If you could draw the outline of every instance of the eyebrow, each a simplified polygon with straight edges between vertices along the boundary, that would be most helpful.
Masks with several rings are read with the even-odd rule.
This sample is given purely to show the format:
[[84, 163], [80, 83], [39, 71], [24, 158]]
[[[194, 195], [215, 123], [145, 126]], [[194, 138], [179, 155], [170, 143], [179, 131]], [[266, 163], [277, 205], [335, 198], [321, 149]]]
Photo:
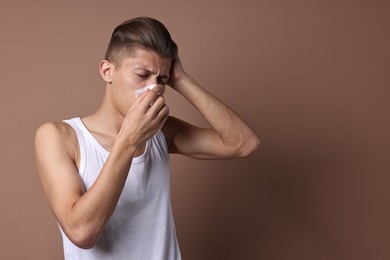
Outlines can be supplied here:
[[[150, 70], [140, 67], [137, 67], [133, 70], [142, 70], [149, 73], [153, 74], [154, 72]], [[167, 79], [170, 77], [167, 75], [161, 75], [158, 77], [162, 78], [166, 78]]]

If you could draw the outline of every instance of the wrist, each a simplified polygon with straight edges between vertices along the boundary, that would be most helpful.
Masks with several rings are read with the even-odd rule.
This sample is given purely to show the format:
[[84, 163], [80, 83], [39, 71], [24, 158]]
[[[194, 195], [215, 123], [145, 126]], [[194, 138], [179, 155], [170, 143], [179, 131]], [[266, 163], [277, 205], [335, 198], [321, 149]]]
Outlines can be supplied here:
[[171, 87], [176, 90], [183, 87], [188, 85], [195, 81], [187, 74], [186, 74], [178, 79], [174, 80]]
[[122, 152], [120, 153], [126, 154], [130, 156], [133, 156], [138, 147], [138, 145], [134, 142], [129, 142], [129, 138], [124, 137], [121, 133], [118, 133], [117, 137], [115, 139], [113, 144], [112, 151], [116, 150]]

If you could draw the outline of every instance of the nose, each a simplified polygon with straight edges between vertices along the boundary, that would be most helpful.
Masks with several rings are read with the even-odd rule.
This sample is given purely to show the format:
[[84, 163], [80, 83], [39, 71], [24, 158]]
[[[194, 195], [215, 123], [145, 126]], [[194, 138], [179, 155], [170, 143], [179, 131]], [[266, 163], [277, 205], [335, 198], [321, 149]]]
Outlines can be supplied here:
[[152, 87], [148, 89], [154, 88], [158, 88], [159, 89], [155, 89], [158, 91], [159, 95], [163, 96], [165, 92], [165, 84], [163, 84], [156, 82], [151, 82], [145, 87]]
[[156, 79], [153, 79], [155, 80], [150, 80], [152, 81], [148, 82], [148, 86], [155, 85], [153, 86], [158, 86], [159, 88], [159, 92], [162, 96], [165, 92], [165, 84], [163, 84]]
[[156, 85], [160, 87], [159, 91], [160, 95], [164, 95], [165, 91], [165, 87], [166, 87], [164, 83], [159, 79], [159, 75], [157, 72], [156, 74], [151, 76], [151, 77], [148, 78], [147, 83], [148, 86], [152, 85]]
[[163, 96], [165, 92], [165, 84], [158, 84], [159, 89], [160, 88], [159, 92], [161, 96]]

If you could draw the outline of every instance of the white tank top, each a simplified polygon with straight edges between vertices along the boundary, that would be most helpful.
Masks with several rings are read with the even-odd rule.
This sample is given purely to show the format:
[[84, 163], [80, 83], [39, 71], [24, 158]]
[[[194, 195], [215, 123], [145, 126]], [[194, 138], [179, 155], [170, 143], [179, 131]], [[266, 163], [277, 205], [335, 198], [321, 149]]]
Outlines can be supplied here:
[[[113, 214], [97, 242], [93, 248], [85, 250], [74, 245], [66, 236], [60, 227], [63, 240], [65, 260], [123, 260], [180, 260], [181, 256], [176, 236], [175, 228], [171, 209], [170, 196], [169, 156], [166, 141], [163, 133], [159, 131], [153, 138], [147, 141], [145, 152], [141, 156], [133, 158], [130, 170], [123, 191]], [[80, 147], [80, 162], [79, 173], [87, 191], [90, 188], [99, 174], [109, 154], [97, 141], [84, 125], [79, 117], [64, 121], [73, 127], [76, 131]]]

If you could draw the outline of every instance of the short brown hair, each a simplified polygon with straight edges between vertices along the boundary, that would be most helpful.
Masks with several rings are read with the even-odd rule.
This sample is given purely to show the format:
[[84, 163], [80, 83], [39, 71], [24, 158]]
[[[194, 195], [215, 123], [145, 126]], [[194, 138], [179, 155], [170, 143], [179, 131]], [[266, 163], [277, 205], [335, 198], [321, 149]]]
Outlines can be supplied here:
[[174, 59], [177, 55], [177, 45], [172, 39], [166, 27], [159, 21], [153, 18], [147, 17], [138, 17], [126, 21], [117, 26], [114, 30], [105, 55], [105, 59], [115, 64], [115, 66], [119, 66], [124, 56], [131, 55], [136, 48], [142, 48], [153, 51], [165, 58], [169, 58]]

